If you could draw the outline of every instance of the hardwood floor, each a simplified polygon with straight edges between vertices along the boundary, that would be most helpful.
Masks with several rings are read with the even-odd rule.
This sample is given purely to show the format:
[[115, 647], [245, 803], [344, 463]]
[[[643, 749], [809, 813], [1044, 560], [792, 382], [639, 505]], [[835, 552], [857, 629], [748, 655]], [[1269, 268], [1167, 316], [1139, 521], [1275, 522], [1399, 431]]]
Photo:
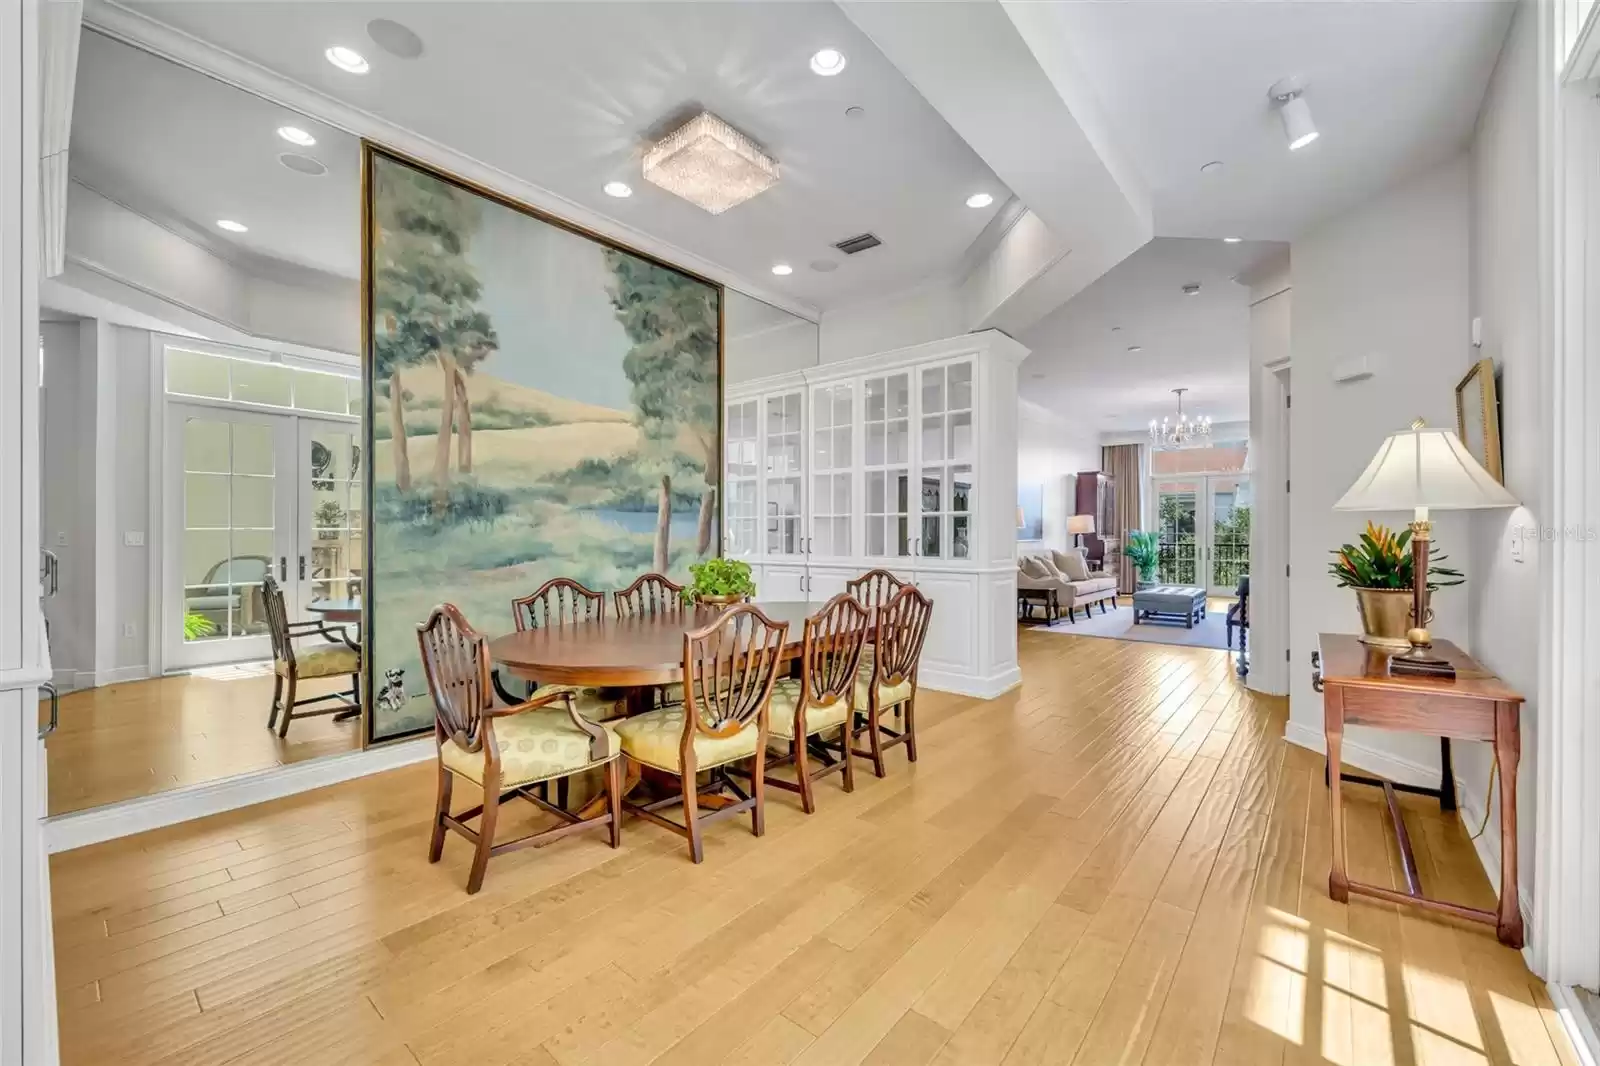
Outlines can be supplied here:
[[[64, 1063], [630, 1066], [634, 1064], [991, 1064], [1576, 1064], [1538, 980], [1487, 931], [1363, 900], [1341, 907], [1327, 899], [1328, 813], [1320, 759], [1281, 741], [1286, 704], [1246, 693], [1219, 651], [1022, 632], [1023, 688], [990, 702], [927, 693], [919, 713], [921, 761], [911, 768], [898, 751], [884, 781], [860, 771], [851, 796], [830, 780], [809, 819], [786, 794], [770, 794], [765, 838], [731, 821], [709, 829], [704, 866], [691, 865], [677, 836], [634, 820], [615, 852], [593, 833], [494, 860], [481, 895], [464, 895], [469, 848], [452, 837], [438, 866], [425, 862], [434, 768], [420, 766], [54, 858], [53, 877]], [[1409, 798], [1406, 811], [1426, 883], [1483, 904], [1491, 892], [1460, 824]], [[1364, 880], [1394, 880], [1395, 851], [1377, 792], [1350, 788], [1350, 862]]]
[[[220, 668], [209, 672], [116, 684], [62, 695], [58, 730], [47, 739], [49, 814], [55, 815], [162, 792], [175, 788], [360, 748], [360, 723], [355, 720], [333, 722], [330, 715], [294, 721], [284, 740], [266, 728], [273, 683], [268, 666], [254, 663], [255, 668]], [[348, 688], [347, 677], [302, 682], [302, 697]]]

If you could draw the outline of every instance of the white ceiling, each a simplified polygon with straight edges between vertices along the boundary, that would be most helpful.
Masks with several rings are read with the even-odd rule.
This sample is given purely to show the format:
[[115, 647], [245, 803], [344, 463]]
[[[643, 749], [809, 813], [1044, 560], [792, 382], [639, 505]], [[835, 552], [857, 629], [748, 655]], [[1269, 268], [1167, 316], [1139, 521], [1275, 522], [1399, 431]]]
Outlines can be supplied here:
[[[139, 2], [127, 6], [451, 147], [817, 308], [899, 290], [958, 265], [965, 250], [1009, 194], [973, 151], [832, 3], [614, 3], [444, 4], [243, 0], [229, 3]], [[715, 217], [641, 180], [641, 144], [668, 119], [695, 105], [711, 109], [764, 145], [784, 169], [776, 188]], [[372, 42], [364, 27], [379, 16], [398, 20], [422, 37], [426, 52], [416, 60], [395, 59]], [[367, 75], [344, 74], [324, 60], [323, 50], [337, 43], [358, 49], [372, 62]], [[820, 78], [807, 66], [811, 53], [824, 46], [842, 49], [850, 61], [841, 76]], [[870, 229], [886, 245], [847, 259], [829, 245]], [[600, 187], [614, 178], [628, 182], [636, 192], [626, 201], [606, 197]], [[974, 211], [963, 200], [978, 189], [995, 195], [993, 207]], [[828, 257], [842, 263], [833, 273], [813, 272], [807, 264]], [[769, 274], [778, 260], [796, 267], [789, 278]], [[863, 118], [845, 117], [852, 104], [866, 109]]]
[[[81, 43], [69, 160], [73, 175], [105, 195], [163, 223], [183, 223], [203, 242], [224, 254], [241, 252], [248, 265], [252, 255], [351, 278], [359, 276], [360, 234], [360, 145], [354, 138], [166, 60], [92, 32], [85, 32]], [[329, 168], [325, 175], [314, 177], [291, 171], [277, 161], [284, 151], [312, 156]], [[279, 138], [275, 131], [282, 125], [299, 126], [318, 138], [315, 147], [298, 149]], [[214, 224], [227, 218], [249, 226], [246, 234], [225, 233]]]
[[[1338, 210], [1465, 147], [1514, 4], [1497, 0], [1286, 2], [1282, 0], [1144, 0], [1140, 2], [1061, 3], [1050, 6], [1116, 134], [1151, 188], [1159, 235], [1286, 240]], [[1266, 92], [1286, 75], [1300, 75], [1321, 138], [1291, 154]], [[1219, 173], [1202, 175], [1199, 167], [1214, 159], [1225, 162]]]
[[[1186, 387], [1185, 413], [1208, 415], [1218, 422], [1248, 419], [1249, 316], [1247, 287], [1230, 279], [1281, 246], [1261, 242], [1225, 243], [1219, 240], [1156, 238], [1018, 338], [1033, 351], [1020, 369], [1021, 390], [1028, 398], [1080, 424], [1101, 432], [1136, 430], [1175, 411], [1173, 388]], [[1199, 295], [1187, 296], [1180, 290], [1190, 281], [1201, 284]], [[1126, 351], [1133, 344], [1144, 349], [1136, 354]]]

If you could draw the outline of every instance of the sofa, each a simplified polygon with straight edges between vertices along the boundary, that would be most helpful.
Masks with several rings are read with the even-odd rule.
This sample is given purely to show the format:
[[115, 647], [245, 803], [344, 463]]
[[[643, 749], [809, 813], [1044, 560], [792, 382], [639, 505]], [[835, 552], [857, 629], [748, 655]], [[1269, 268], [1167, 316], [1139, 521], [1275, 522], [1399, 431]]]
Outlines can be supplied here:
[[1031, 603], [1043, 602], [1050, 621], [1058, 620], [1061, 607], [1065, 608], [1071, 621], [1076, 622], [1076, 610], [1081, 607], [1087, 613], [1096, 602], [1105, 614], [1108, 602], [1114, 607], [1117, 593], [1117, 578], [1111, 574], [1089, 571], [1083, 549], [1075, 548], [1066, 552], [1052, 551], [1042, 554], [1026, 554], [1019, 556], [1017, 576], [1019, 615], [1026, 605], [1031, 615]]

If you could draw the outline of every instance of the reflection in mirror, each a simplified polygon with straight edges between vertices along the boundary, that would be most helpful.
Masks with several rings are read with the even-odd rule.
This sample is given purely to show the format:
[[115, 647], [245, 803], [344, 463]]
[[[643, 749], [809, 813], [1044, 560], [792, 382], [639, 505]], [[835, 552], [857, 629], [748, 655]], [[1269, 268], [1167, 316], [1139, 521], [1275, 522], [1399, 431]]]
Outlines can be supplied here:
[[816, 323], [732, 289], [724, 289], [725, 385], [732, 387], [759, 378], [802, 370], [817, 365], [819, 358], [819, 327]]
[[[360, 156], [356, 138], [129, 45], [86, 30], [81, 41], [70, 144], [64, 270], [41, 284], [43, 511], [45, 539], [59, 558], [58, 591], [45, 602], [52, 662], [62, 697], [58, 730], [47, 740], [51, 815], [355, 749], [362, 733], [351, 707], [359, 661], [365, 513], [359, 322]], [[113, 566], [95, 565], [95, 543], [114, 543]]]

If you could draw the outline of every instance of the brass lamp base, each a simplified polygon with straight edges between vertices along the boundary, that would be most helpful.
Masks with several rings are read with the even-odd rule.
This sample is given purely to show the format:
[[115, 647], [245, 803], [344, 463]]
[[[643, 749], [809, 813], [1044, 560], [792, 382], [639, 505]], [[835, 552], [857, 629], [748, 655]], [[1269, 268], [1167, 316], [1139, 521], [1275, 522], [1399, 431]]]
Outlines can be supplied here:
[[1452, 680], [1456, 678], [1456, 670], [1448, 660], [1438, 658], [1431, 655], [1431, 637], [1426, 628], [1414, 628], [1407, 633], [1412, 647], [1407, 651], [1391, 655], [1388, 663], [1390, 675], [1434, 677]]

